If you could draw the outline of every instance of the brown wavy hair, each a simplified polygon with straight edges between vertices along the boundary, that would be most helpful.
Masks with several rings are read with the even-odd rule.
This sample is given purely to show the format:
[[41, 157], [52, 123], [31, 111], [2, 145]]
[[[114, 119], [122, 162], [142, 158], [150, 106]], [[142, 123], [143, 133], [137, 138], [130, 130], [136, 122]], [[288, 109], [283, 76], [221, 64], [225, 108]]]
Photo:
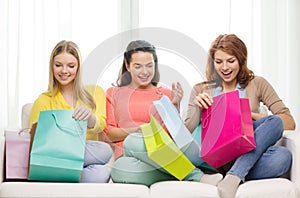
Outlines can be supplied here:
[[222, 78], [220, 77], [215, 69], [214, 60], [216, 51], [218, 50], [222, 50], [224, 52], [228, 54], [236, 57], [238, 61], [240, 69], [238, 74], [237, 77], [237, 81], [240, 85], [244, 89], [248, 84], [254, 77], [254, 73], [247, 66], [247, 48], [243, 41], [240, 39], [234, 34], [225, 34], [223, 35], [219, 35], [212, 43], [208, 53], [208, 57], [206, 71], [206, 77], [209, 83], [215, 83], [218, 88], [218, 86], [222, 87]]

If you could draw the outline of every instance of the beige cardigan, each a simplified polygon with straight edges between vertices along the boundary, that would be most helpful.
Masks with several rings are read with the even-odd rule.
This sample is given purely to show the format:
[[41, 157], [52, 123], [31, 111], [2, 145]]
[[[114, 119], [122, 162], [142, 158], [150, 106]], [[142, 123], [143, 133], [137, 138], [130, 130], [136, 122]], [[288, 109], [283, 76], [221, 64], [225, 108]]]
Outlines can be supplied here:
[[[256, 76], [250, 81], [246, 88], [246, 92], [245, 97], [250, 99], [250, 104], [251, 112], [257, 113], [259, 112], [260, 102], [267, 106], [268, 110], [272, 112], [273, 115], [283, 114], [292, 117], [289, 109], [285, 105], [279, 97], [274, 89], [268, 81], [262, 77]], [[194, 103], [194, 100], [197, 95], [203, 91], [201, 84], [200, 83], [193, 86], [188, 105], [188, 108], [185, 120], [185, 124], [190, 131], [194, 131], [194, 130], [201, 120], [201, 111], [199, 107]]]

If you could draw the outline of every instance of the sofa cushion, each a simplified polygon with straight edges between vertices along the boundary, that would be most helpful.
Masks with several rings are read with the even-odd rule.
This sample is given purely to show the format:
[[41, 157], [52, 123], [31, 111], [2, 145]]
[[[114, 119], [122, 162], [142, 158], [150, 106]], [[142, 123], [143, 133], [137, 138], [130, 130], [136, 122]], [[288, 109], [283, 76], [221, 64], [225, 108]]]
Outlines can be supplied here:
[[142, 185], [126, 184], [88, 183], [65, 183], [31, 182], [5, 182], [1, 184], [0, 197], [4, 197], [6, 198], [11, 197], [15, 198], [20, 197], [28, 197], [32, 198], [34, 197], [38, 198], [45, 197], [49, 198], [52, 197], [70, 197], [74, 198], [79, 197], [86, 197], [109, 198], [114, 198], [118, 197], [123, 198], [149, 198], [149, 187]]
[[186, 181], [162, 181], [151, 185], [150, 190], [150, 197], [157, 198], [157, 197], [170, 198], [193, 198], [197, 197], [214, 198], [218, 197], [217, 189], [215, 186], [198, 182]]
[[[293, 183], [287, 179], [281, 178], [276, 179], [267, 179], [251, 181], [246, 182], [239, 187], [236, 196], [236, 198], [291, 198], [295, 198], [299, 197], [297, 193], [298, 193]], [[192, 198], [197, 197], [214, 198], [218, 197], [217, 188], [214, 186], [197, 182], [183, 181], [166, 181], [153, 184], [150, 188], [150, 197], [154, 198], [163, 196], [165, 198]]]
[[23, 105], [22, 109], [21, 120], [21, 125], [22, 129], [27, 128], [29, 128], [29, 122], [30, 112], [33, 104], [32, 103], [28, 103], [24, 105]]
[[282, 198], [298, 198], [298, 192], [295, 186], [290, 180], [283, 178], [277, 178], [275, 179], [271, 179], [255, 180], [246, 182], [239, 187], [236, 196], [236, 198]]

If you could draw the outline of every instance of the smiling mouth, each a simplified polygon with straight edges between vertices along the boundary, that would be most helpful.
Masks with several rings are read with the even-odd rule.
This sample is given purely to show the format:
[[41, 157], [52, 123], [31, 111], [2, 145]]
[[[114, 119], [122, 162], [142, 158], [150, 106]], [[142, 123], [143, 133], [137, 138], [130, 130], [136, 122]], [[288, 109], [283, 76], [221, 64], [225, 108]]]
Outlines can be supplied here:
[[144, 82], [148, 80], [149, 78], [149, 76], [145, 76], [147, 77], [139, 77], [140, 80]]
[[69, 78], [71, 76], [69, 75], [59, 75], [60, 79], [65, 80]]
[[229, 77], [232, 73], [232, 71], [228, 71], [230, 72], [222, 72], [223, 76], [225, 77]]

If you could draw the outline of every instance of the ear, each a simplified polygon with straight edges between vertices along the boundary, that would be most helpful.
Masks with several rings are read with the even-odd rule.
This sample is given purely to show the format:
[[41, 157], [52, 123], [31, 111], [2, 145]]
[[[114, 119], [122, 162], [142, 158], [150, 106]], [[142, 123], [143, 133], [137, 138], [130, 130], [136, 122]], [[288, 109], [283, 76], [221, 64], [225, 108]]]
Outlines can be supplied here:
[[125, 65], [128, 72], [130, 72], [130, 67], [125, 60]]

